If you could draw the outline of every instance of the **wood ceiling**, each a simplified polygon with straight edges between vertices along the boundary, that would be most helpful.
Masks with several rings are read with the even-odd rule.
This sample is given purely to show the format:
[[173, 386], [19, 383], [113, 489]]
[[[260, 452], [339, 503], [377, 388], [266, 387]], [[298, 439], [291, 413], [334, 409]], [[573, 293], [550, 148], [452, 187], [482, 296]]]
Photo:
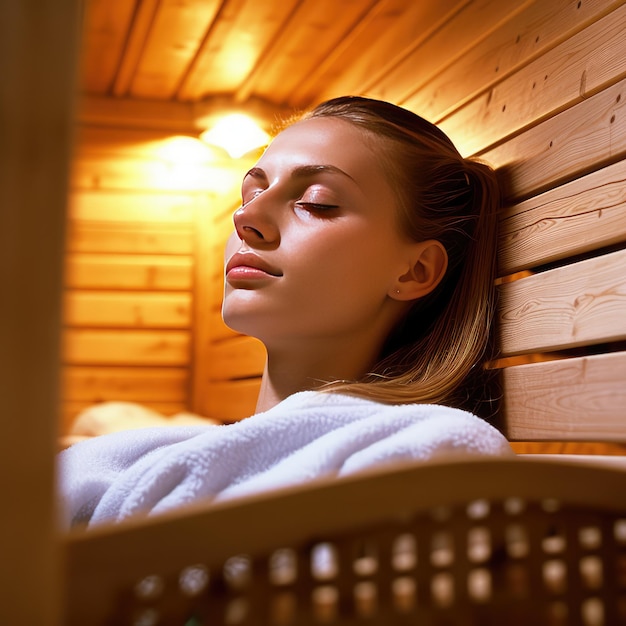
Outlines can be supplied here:
[[306, 107], [332, 96], [348, 94], [365, 94], [400, 102], [410, 96], [411, 85], [388, 81], [388, 76], [413, 58], [442, 24], [471, 4], [468, 0], [86, 0], [81, 71], [81, 89], [84, 94], [108, 99], [141, 100], [177, 103], [209, 103], [214, 100], [225, 101], [237, 106], [259, 101], [277, 110]]

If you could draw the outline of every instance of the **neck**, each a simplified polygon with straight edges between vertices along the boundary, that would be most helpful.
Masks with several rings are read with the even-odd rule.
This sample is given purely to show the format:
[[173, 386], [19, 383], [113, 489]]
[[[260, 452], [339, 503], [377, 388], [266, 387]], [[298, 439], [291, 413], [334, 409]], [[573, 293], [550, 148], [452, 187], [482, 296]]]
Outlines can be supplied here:
[[327, 383], [339, 380], [346, 381], [358, 380], [366, 373], [374, 362], [379, 352], [379, 344], [363, 346], [356, 342], [345, 342], [338, 346], [336, 338], [325, 346], [323, 341], [311, 341], [312, 345], [307, 346], [299, 345], [297, 349], [290, 348], [282, 349], [268, 347], [267, 352], [268, 356], [263, 376], [256, 409], [257, 412], [266, 411], [293, 394], [302, 391], [319, 389]]

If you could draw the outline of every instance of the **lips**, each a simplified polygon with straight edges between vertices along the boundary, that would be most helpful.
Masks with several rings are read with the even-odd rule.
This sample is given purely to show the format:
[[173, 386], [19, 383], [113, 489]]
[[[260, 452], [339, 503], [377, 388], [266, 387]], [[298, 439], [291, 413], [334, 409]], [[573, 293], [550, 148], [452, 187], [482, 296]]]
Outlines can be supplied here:
[[230, 259], [227, 264], [225, 272], [227, 277], [231, 279], [238, 278], [242, 279], [266, 276], [279, 277], [283, 275], [281, 271], [270, 264], [253, 252], [235, 253]]

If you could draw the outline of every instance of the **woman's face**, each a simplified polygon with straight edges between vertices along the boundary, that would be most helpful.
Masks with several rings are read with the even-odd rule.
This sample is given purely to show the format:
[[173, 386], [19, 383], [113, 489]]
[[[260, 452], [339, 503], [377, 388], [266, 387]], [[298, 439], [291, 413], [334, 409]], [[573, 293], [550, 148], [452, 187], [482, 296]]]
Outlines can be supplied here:
[[228, 242], [226, 253], [225, 295], [223, 309], [224, 320], [234, 330], [257, 337], [267, 346], [306, 339], [320, 340], [359, 340], [378, 328], [386, 327], [386, 332], [399, 314], [399, 303], [394, 300], [397, 278], [406, 271], [404, 248], [411, 243], [398, 232], [395, 194], [384, 176], [373, 139], [368, 141], [362, 132], [345, 121], [333, 118], [314, 118], [292, 125], [275, 139], [254, 168], [245, 175], [242, 185], [242, 206], [234, 214], [235, 232]]

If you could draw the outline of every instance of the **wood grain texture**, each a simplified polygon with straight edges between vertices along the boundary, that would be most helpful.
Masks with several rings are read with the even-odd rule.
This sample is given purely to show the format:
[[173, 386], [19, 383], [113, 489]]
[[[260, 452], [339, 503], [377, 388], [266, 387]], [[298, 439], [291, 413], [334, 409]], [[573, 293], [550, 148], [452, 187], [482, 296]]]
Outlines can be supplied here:
[[128, 292], [124, 293], [103, 291], [71, 291], [66, 293], [64, 301], [64, 324], [75, 327], [142, 328], [191, 328], [191, 293], [154, 293]]
[[182, 101], [195, 101], [210, 93], [226, 93], [235, 91], [246, 82], [272, 42], [276, 40], [297, 4], [295, 0], [284, 0], [280, 3], [266, 2], [259, 3], [255, 0], [235, 0], [225, 4], [211, 30], [211, 36], [205, 39], [197, 55], [183, 79], [177, 94]]
[[217, 0], [188, 0], [182, 4], [179, 0], [161, 0], [156, 9], [130, 87], [130, 94], [137, 98], [155, 98], [169, 99], [176, 93], [179, 83], [189, 64], [194, 58], [222, 3]]
[[[310, 94], [309, 99], [319, 100], [348, 94], [373, 95], [376, 88], [379, 93], [385, 93], [390, 100], [395, 101], [396, 88], [388, 78], [409, 54], [426, 42], [452, 17], [470, 2], [465, 1], [447, 0], [435, 4], [428, 2], [407, 2], [400, 0], [388, 0], [379, 3], [353, 38], [346, 50], [322, 73], [314, 84], [309, 83], [307, 92], [292, 95], [298, 105], [303, 105], [307, 102], [306, 93]], [[419, 79], [414, 73], [412, 84], [414, 89]], [[419, 73], [419, 65], [413, 64], [413, 72]], [[379, 82], [387, 80], [386, 86], [381, 86]], [[429, 65], [435, 60], [428, 60]], [[387, 92], [394, 89], [393, 94]]]
[[506, 208], [503, 212], [500, 222], [498, 252], [500, 273], [512, 273], [524, 268], [536, 266], [626, 240], [626, 161], [621, 161], [613, 165]]
[[206, 375], [209, 380], [229, 380], [237, 378], [247, 378], [261, 375], [265, 364], [266, 353], [263, 344], [258, 340], [252, 337], [239, 337], [219, 342], [213, 345], [211, 362], [207, 364]]
[[157, 367], [137, 367], [65, 366], [62, 372], [62, 394], [66, 401], [92, 403], [115, 400], [143, 403], [149, 402], [170, 403], [186, 403], [189, 380], [189, 370], [185, 368]]
[[626, 441], [626, 425], [624, 418], [626, 411], [626, 352], [561, 360], [553, 362], [524, 365], [505, 369], [503, 375], [505, 393], [504, 402], [507, 436], [514, 440], [601, 441]]
[[563, 110], [616, 82], [626, 74], [626, 39], [622, 36], [626, 25], [626, 6], [622, 6], [524, 66], [441, 122], [440, 126], [451, 137], [464, 154], [471, 154], [485, 150], [490, 146]]
[[511, 0], [496, 2], [489, 0], [476, 0], [471, 2], [459, 2], [446, 14], [440, 11], [439, 16], [441, 21], [433, 31], [417, 37], [413, 46], [407, 50], [402, 58], [383, 76], [379, 76], [375, 83], [368, 85], [367, 93], [373, 97], [402, 102], [419, 87], [427, 84], [435, 76], [449, 65], [454, 63], [497, 28], [506, 20], [512, 19], [532, 1], [518, 2]]
[[81, 58], [81, 81], [87, 93], [105, 93], [110, 89], [114, 81], [117, 69], [124, 52], [124, 45], [138, 0], [91, 0], [86, 5], [83, 44]]
[[142, 189], [133, 191], [89, 190], [73, 191], [69, 208], [69, 218], [74, 220], [110, 222], [120, 222], [167, 223], [168, 229], [170, 225], [185, 224], [189, 227], [193, 224], [195, 200], [192, 194], [171, 194]]
[[620, 251], [541, 273], [499, 286], [500, 298], [498, 318], [500, 346], [503, 356], [519, 353], [547, 351], [626, 339], [626, 250]]
[[186, 331], [170, 330], [164, 331], [67, 329], [63, 332], [63, 348], [62, 353], [63, 363], [67, 365], [116, 365], [125, 366], [129, 365], [150, 366], [187, 366], [190, 358], [190, 334]]
[[[513, 12], [494, 30], [485, 37], [476, 41], [465, 53], [433, 76], [407, 97], [401, 100], [401, 104], [434, 122], [440, 121], [467, 102], [499, 84], [506, 77], [550, 51], [553, 47], [622, 4], [622, 0], [588, 0], [584, 2], [573, 2], [569, 0], [553, 0], [549, 2], [537, 1], [524, 5], [519, 12]], [[418, 63], [415, 72], [420, 72]]]
[[92, 220], [88, 221], [73, 221], [68, 227], [66, 247], [69, 252], [139, 254], [153, 254], [193, 255], [193, 230], [183, 225], [154, 223], [146, 224], [139, 224], [119, 222], [104, 222]]
[[192, 258], [183, 256], [149, 255], [118, 255], [74, 253], [68, 256], [66, 268], [65, 280], [67, 288], [82, 289], [136, 289], [159, 290], [189, 290], [192, 283]]
[[482, 159], [499, 170], [502, 189], [506, 199], [511, 202], [528, 197], [620, 160], [626, 156], [626, 116], [623, 111], [626, 100], [626, 81], [623, 80], [608, 88], [513, 138], [499, 146], [480, 155]]

